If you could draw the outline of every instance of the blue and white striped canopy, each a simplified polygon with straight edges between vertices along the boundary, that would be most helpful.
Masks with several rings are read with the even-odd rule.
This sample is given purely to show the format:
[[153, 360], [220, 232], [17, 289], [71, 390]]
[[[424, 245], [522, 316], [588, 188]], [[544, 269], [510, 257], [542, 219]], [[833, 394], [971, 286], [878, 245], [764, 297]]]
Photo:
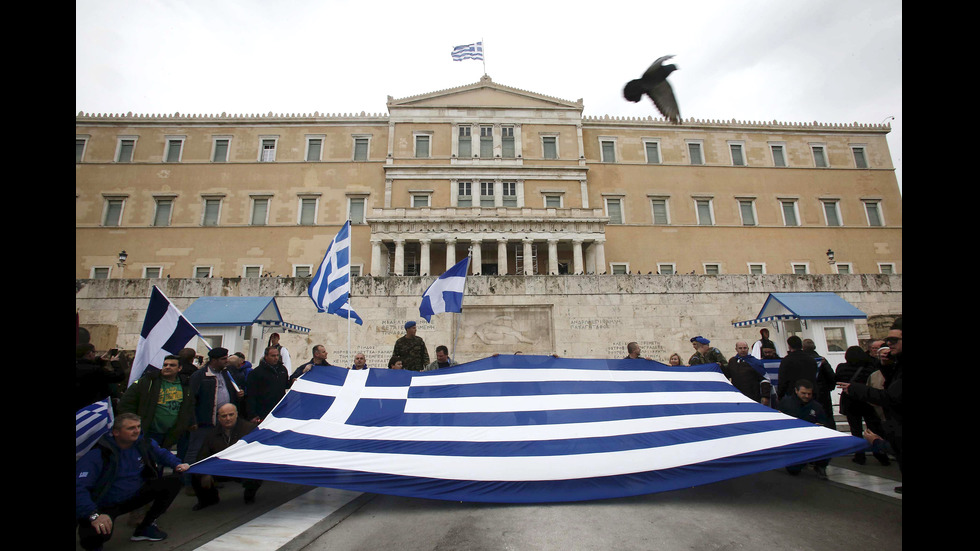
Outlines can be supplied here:
[[279, 481], [393, 495], [477, 502], [560, 502], [631, 496], [688, 487], [849, 453], [866, 448], [864, 440], [793, 418], [745, 398], [714, 366], [671, 367], [648, 360], [559, 359], [548, 356], [513, 355], [488, 358], [450, 368], [426, 372], [381, 369], [353, 370], [330, 366], [316, 367], [297, 381], [267, 419], [257, 429], [227, 450], [195, 464], [189, 472]]

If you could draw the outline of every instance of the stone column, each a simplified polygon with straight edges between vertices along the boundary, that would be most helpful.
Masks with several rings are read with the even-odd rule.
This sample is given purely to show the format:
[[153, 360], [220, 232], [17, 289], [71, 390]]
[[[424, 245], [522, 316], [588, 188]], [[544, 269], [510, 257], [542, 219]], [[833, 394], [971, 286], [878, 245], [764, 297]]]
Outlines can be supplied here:
[[597, 239], [594, 244], [595, 254], [596, 274], [608, 273], [609, 269], [606, 264], [604, 249], [604, 239]]
[[507, 239], [498, 239], [498, 256], [497, 260], [498, 266], [498, 275], [503, 275], [507, 274]]
[[382, 268], [381, 261], [381, 249], [383, 244], [381, 239], [371, 239], [371, 246], [372, 248], [370, 273], [375, 276], [380, 276], [387, 275]]
[[431, 275], [430, 264], [430, 249], [431, 239], [420, 239], [420, 268], [419, 275]]
[[446, 246], [446, 268], [447, 270], [457, 263], [455, 254], [456, 238], [454, 237], [450, 237], [445, 240]]
[[473, 274], [482, 272], [482, 245], [480, 241], [476, 240], [471, 241], [472, 257], [470, 269]]
[[394, 271], [394, 275], [399, 276], [404, 275], [404, 246], [405, 242], [404, 239], [395, 239], [395, 252]]
[[583, 243], [583, 239], [579, 238], [575, 238], [573, 241], [573, 269], [572, 273], [577, 275], [584, 272], [583, 249], [582, 247]]
[[524, 275], [534, 275], [533, 255], [532, 246], [532, 239], [523, 239], [523, 271]]
[[548, 275], [558, 275], [558, 266], [557, 249], [558, 239], [548, 239]]

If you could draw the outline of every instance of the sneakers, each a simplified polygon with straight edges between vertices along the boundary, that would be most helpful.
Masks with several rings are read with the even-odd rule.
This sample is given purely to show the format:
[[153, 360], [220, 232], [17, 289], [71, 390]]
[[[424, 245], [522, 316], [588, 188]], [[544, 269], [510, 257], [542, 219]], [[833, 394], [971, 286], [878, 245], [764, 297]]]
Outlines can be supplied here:
[[158, 528], [155, 523], [145, 527], [138, 527], [134, 532], [130, 539], [132, 541], [160, 541], [167, 538], [167, 534]]

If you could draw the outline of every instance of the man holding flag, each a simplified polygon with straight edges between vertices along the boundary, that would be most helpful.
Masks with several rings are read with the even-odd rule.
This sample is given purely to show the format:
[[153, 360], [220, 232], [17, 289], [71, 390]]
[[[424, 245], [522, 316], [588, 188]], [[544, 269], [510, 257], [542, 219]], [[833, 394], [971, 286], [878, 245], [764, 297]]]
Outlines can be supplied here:
[[243, 381], [237, 379], [227, 370], [228, 356], [227, 349], [219, 347], [208, 351], [209, 360], [207, 364], [192, 375], [190, 379], [190, 396], [194, 403], [194, 424], [191, 428], [190, 442], [185, 459], [190, 464], [196, 460], [197, 454], [210, 428], [216, 426], [217, 408], [226, 403], [233, 403], [240, 409], [244, 401]]

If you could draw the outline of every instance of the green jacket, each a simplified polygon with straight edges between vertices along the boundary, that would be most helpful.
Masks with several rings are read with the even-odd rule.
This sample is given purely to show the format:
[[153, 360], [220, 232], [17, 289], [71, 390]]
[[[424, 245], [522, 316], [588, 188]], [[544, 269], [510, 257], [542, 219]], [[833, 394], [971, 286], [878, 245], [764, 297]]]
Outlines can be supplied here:
[[[159, 372], [154, 372], [149, 374], [142, 376], [125, 391], [119, 403], [119, 413], [134, 413], [140, 417], [143, 430], [148, 431], [152, 425], [157, 410], [162, 378]], [[183, 433], [195, 423], [194, 400], [186, 377], [178, 375], [177, 380], [181, 383], [182, 391], [182, 399], [176, 422], [170, 428], [163, 441], [159, 443], [162, 448], [167, 449], [174, 445]]]

